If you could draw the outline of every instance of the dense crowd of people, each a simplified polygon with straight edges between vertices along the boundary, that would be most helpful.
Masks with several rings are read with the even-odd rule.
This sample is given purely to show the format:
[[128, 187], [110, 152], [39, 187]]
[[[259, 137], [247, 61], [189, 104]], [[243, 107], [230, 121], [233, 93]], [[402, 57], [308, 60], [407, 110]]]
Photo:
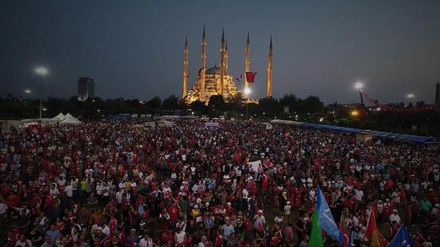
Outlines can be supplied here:
[[[419, 146], [408, 143], [388, 143], [382, 140], [358, 141], [353, 134], [283, 125], [270, 125], [252, 121], [221, 121], [217, 127], [206, 127], [204, 120], [175, 120], [171, 126], [139, 127], [140, 121], [103, 121], [77, 125], [60, 125], [34, 126], [0, 135], [0, 166], [1, 196], [0, 200], [1, 246], [29, 247], [112, 246], [146, 247], [157, 246], [307, 246], [310, 238], [311, 221], [318, 185], [322, 190], [335, 220], [349, 229], [349, 237], [354, 246], [366, 246], [365, 230], [369, 215], [373, 212], [377, 212], [377, 221], [384, 241], [390, 240], [402, 224], [408, 226], [418, 246], [432, 246], [439, 243], [440, 202], [438, 197], [440, 176], [439, 168], [440, 152], [436, 145]], [[338, 246], [335, 240], [326, 236], [324, 246]]]

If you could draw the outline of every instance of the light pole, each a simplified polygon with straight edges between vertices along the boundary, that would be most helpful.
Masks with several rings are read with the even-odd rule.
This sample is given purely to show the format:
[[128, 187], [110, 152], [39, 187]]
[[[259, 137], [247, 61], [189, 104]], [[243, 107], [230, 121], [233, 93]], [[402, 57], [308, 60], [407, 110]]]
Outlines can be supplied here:
[[412, 93], [409, 93], [409, 95], [408, 93], [406, 97], [408, 98], [408, 106], [413, 103], [410, 101], [416, 96]]
[[46, 73], [47, 75], [47, 69], [43, 67], [39, 67], [35, 69], [35, 71], [39, 76], [39, 118], [41, 122], [42, 116], [42, 78]]
[[363, 84], [362, 82], [359, 82], [355, 83], [355, 88], [358, 89], [360, 97], [362, 107], [363, 105], [364, 107], [363, 97], [362, 92]]
[[249, 103], [249, 97], [251, 90], [250, 91], [249, 87], [246, 87], [244, 91], [244, 92], [246, 96], [246, 120], [248, 119], [249, 111], [248, 107]]

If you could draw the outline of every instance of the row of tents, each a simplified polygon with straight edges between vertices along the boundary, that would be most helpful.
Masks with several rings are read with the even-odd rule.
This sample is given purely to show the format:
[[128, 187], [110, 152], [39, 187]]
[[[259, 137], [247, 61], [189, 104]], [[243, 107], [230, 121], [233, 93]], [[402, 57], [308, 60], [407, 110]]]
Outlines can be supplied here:
[[58, 121], [61, 124], [73, 124], [78, 125], [76, 124], [81, 124], [82, 122], [78, 120], [79, 119], [75, 117], [69, 113], [68, 112], [65, 116], [63, 113], [59, 113], [58, 115], [50, 119], [50, 120], [54, 121]]
[[380, 139], [384, 139], [402, 142], [405, 142], [419, 144], [435, 144], [440, 143], [440, 137], [432, 137], [403, 134], [389, 132], [377, 131], [361, 129], [345, 127], [328, 125], [319, 124], [302, 122], [297, 121], [283, 120], [276, 119], [269, 122], [272, 124], [280, 124], [293, 125], [302, 127], [331, 130], [344, 132], [348, 133], [355, 134], [358, 139], [364, 138], [365, 139], [372, 139], [370, 137], [374, 137]]

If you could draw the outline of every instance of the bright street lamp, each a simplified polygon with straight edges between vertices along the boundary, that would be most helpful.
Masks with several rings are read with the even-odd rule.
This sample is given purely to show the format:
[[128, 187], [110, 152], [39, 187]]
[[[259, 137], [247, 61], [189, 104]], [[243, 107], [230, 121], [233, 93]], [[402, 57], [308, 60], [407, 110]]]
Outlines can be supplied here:
[[30, 94], [33, 92], [29, 89], [25, 89], [24, 91], [26, 94]]
[[364, 86], [362, 82], [356, 82], [355, 85], [355, 87], [359, 92], [361, 103], [362, 106], [364, 106], [363, 99], [362, 90], [363, 86]]
[[415, 96], [413, 93], [410, 93], [406, 95], [406, 96], [408, 100], [408, 105], [412, 104], [411, 101]]
[[42, 117], [42, 94], [41, 96], [42, 90], [42, 77], [48, 72], [46, 68], [42, 67], [39, 67], [35, 69], [35, 71], [39, 76], [39, 117], [40, 121]]

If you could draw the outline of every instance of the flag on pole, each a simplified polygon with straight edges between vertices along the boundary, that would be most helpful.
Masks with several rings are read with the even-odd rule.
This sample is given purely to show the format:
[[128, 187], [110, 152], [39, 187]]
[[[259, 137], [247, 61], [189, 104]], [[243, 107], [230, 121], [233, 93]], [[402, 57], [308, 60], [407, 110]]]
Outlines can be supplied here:
[[323, 241], [322, 234], [318, 218], [318, 212], [317, 208], [315, 208], [313, 217], [312, 221], [311, 234], [309, 244], [308, 242], [308, 247], [323, 247]]
[[397, 233], [391, 241], [389, 245], [389, 247], [399, 247], [403, 246], [408, 247], [415, 247], [415, 244], [413, 240], [408, 232], [407, 228], [403, 225], [402, 225]]
[[367, 228], [365, 233], [365, 237], [368, 241], [369, 240], [370, 245], [368, 246], [373, 247], [381, 247], [383, 246], [381, 242], [380, 234], [377, 228], [375, 214], [374, 210], [373, 209], [370, 213], [369, 220], [368, 218]]
[[242, 73], [240, 76], [235, 78], [237, 81], [238, 82], [240, 83], [240, 81], [242, 78]]
[[376, 232], [377, 230], [375, 215], [374, 211], [372, 210], [370, 213], [368, 220], [365, 235], [365, 237], [368, 241], [375, 230]]
[[258, 72], [245, 72], [246, 76], [246, 79], [248, 83], [254, 83], [255, 77], [257, 73]]
[[341, 232], [340, 232], [332, 214], [329, 207], [319, 186], [318, 185], [317, 192], [317, 209], [319, 217], [319, 223], [322, 230], [323, 230], [329, 235], [336, 240], [341, 244], [342, 244]]
[[383, 246], [380, 240], [380, 235], [377, 229], [375, 229], [377, 230], [373, 232], [370, 239], [370, 245], [368, 246], [373, 247], [383, 247]]
[[345, 247], [349, 247], [353, 246], [351, 244], [350, 238], [349, 231], [346, 225], [344, 214], [345, 213], [342, 213], [339, 225], [339, 229], [341, 233], [341, 237], [339, 238], [342, 238], [342, 246]]

